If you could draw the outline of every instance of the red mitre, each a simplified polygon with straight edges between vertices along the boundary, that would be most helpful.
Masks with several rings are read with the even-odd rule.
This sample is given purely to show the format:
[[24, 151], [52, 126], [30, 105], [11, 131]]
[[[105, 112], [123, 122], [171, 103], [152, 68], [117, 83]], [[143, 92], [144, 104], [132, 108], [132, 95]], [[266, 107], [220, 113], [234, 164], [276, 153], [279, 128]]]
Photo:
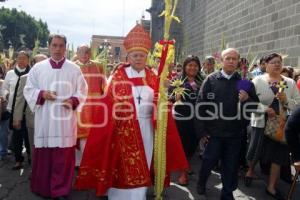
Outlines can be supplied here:
[[149, 34], [143, 29], [142, 25], [138, 24], [128, 33], [124, 40], [124, 46], [128, 54], [129, 53], [133, 51], [143, 51], [147, 53], [150, 51], [151, 45], [151, 38]]

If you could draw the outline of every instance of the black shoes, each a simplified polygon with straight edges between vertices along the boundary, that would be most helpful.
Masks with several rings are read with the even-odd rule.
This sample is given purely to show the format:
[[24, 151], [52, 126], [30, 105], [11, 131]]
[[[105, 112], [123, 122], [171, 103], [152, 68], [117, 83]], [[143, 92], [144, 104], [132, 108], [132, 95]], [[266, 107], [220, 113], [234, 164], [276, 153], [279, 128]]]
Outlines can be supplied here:
[[253, 179], [253, 177], [245, 176], [244, 179], [244, 183], [246, 187], [250, 187], [252, 183]]
[[188, 175], [194, 175], [195, 174], [193, 170], [189, 170], [188, 173]]
[[6, 161], [7, 159], [7, 157], [5, 156], [1, 156], [0, 159], [0, 161]]
[[277, 200], [284, 200], [287, 199], [283, 196], [285, 195], [283, 195], [278, 191], [275, 192], [275, 194], [271, 193], [266, 187], [266, 191], [265, 189], [267, 195], [268, 195], [272, 197]]
[[17, 162], [12, 168], [12, 170], [19, 170], [23, 168], [22, 162]]
[[62, 196], [60, 197], [56, 197], [52, 199], [54, 200], [67, 200], [67, 197]]
[[199, 185], [197, 185], [197, 193], [200, 195], [205, 195], [206, 191], [206, 190], [205, 186]]

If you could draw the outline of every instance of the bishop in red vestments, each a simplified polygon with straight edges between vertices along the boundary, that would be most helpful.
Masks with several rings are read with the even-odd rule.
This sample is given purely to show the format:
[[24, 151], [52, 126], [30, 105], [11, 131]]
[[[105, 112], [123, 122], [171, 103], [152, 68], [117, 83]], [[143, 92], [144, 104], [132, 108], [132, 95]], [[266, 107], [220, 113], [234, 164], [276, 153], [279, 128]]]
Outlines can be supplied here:
[[[75, 183], [77, 189], [85, 189], [92, 188], [96, 189], [96, 194], [100, 196], [108, 194], [109, 200], [146, 200], [146, 195], [147, 187], [153, 184], [152, 180], [153, 174], [151, 168], [152, 162], [154, 130], [155, 100], [155, 96], [154, 91], [157, 91], [158, 78], [146, 65], [147, 55], [151, 46], [151, 40], [149, 34], [143, 30], [142, 25], [136, 25], [127, 36], [124, 41], [124, 45], [127, 51], [129, 64], [120, 65], [112, 76], [108, 84], [108, 88], [104, 98], [100, 100], [103, 105], [95, 106], [95, 114], [93, 120], [98, 124], [103, 122], [103, 127], [94, 127], [90, 132], [77, 178]], [[175, 170], [181, 170], [189, 168], [174, 122], [169, 116], [167, 143], [167, 174]], [[168, 176], [166, 179], [166, 186], [168, 181]]]

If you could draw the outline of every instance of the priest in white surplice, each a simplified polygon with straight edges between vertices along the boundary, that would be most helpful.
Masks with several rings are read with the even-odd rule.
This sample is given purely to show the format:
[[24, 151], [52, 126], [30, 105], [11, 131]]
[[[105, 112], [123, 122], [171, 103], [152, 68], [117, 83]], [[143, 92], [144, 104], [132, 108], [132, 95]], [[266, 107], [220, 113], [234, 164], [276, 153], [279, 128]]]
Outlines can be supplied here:
[[74, 171], [75, 161], [75, 148], [77, 136], [77, 118], [76, 111], [85, 100], [87, 93], [87, 84], [79, 67], [64, 57], [66, 50], [66, 37], [62, 35], [51, 35], [49, 39], [49, 46], [51, 58], [38, 63], [33, 67], [28, 76], [26, 85], [24, 89], [24, 95], [31, 110], [35, 113], [34, 160], [32, 168], [31, 187], [32, 192], [36, 193], [44, 197], [49, 197], [55, 199], [65, 199], [69, 193], [71, 188]]

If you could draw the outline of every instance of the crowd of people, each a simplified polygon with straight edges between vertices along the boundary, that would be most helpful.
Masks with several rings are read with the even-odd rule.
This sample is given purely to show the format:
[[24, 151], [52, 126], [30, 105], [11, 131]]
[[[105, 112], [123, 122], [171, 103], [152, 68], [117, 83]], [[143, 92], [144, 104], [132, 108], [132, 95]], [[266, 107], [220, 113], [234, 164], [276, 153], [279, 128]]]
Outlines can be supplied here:
[[[146, 66], [147, 58], [152, 43], [149, 34], [143, 30], [142, 25], [136, 25], [125, 38], [124, 45], [128, 54], [126, 63], [120, 64], [108, 74], [101, 64], [91, 60], [91, 48], [87, 45], [79, 46], [76, 53], [76, 60], [72, 61], [65, 58], [67, 39], [64, 35], [54, 34], [49, 37], [49, 57], [43, 54], [35, 55], [31, 64], [29, 54], [25, 51], [18, 51], [14, 67], [4, 75], [0, 83], [1, 118], [0, 127], [0, 159], [5, 162], [8, 155], [12, 153], [16, 159], [12, 170], [18, 170], [24, 167], [23, 147], [26, 149], [28, 163], [31, 167], [31, 191], [44, 198], [67, 199], [72, 186], [79, 190], [88, 189], [96, 189], [96, 195], [107, 196], [109, 200], [145, 200], [147, 188], [153, 184], [153, 167], [154, 137], [157, 120], [155, 105], [160, 77], [150, 68]], [[199, 195], [205, 195], [207, 182], [213, 169], [220, 168], [222, 185], [221, 200], [234, 200], [233, 191], [237, 189], [239, 174], [244, 171], [244, 185], [251, 187], [256, 178], [256, 166], [259, 162], [263, 173], [269, 176], [265, 193], [275, 199], [285, 199], [284, 191], [279, 191], [276, 186], [280, 176], [290, 183], [292, 178], [291, 165], [300, 161], [300, 133], [299, 129], [300, 97], [300, 72], [289, 66], [285, 67], [281, 54], [273, 53], [261, 57], [256, 65], [249, 68], [249, 63], [235, 48], [228, 48], [221, 52], [221, 69], [216, 69], [216, 59], [212, 56], [206, 56], [202, 64], [197, 56], [188, 56], [183, 63], [170, 67], [169, 78], [164, 84], [171, 108], [169, 112], [171, 117], [167, 121], [166, 170], [165, 185], [169, 186], [170, 174], [175, 171], [179, 171], [178, 184], [186, 187], [189, 183], [189, 176], [193, 171], [189, 163], [197, 151], [202, 161], [196, 189]], [[169, 84], [175, 80], [180, 80], [183, 93], [173, 93], [177, 88]], [[75, 170], [77, 170], [75, 184], [73, 181]]]

